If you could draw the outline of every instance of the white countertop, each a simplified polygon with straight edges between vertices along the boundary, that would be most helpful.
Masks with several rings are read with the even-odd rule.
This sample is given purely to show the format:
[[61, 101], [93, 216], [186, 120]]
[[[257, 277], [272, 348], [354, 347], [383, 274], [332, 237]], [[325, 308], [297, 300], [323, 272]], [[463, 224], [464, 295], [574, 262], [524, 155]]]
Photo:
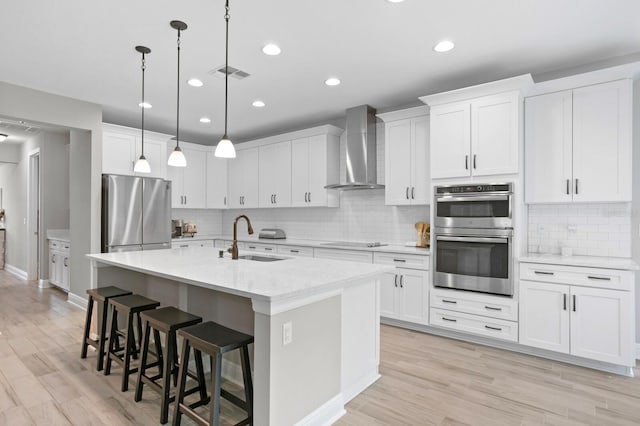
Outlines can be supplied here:
[[604, 257], [590, 256], [566, 256], [551, 254], [528, 253], [517, 259], [521, 262], [544, 264], [552, 264], [572, 266], [589, 267], [624, 270], [636, 270], [640, 269], [638, 265], [633, 259], [629, 258]]
[[262, 262], [246, 260], [232, 260], [228, 255], [223, 258], [218, 258], [218, 249], [197, 247], [176, 249], [94, 254], [88, 254], [87, 258], [103, 263], [157, 276], [250, 298], [271, 301], [276, 301], [293, 297], [310, 296], [325, 291], [339, 288], [352, 281], [376, 276], [385, 272], [392, 271], [395, 267], [362, 263], [313, 258], [289, 258], [285, 260], [272, 262]]
[[[238, 238], [239, 242], [257, 243], [279, 245], [288, 245], [318, 248], [352, 250], [372, 252], [382, 252], [407, 254], [430, 255], [430, 249], [426, 248], [420, 248], [413, 246], [406, 246], [397, 244], [393, 244], [377, 247], [356, 247], [348, 246], [326, 245], [332, 241], [297, 239], [293, 238], [281, 239], [260, 239], [256, 236], [250, 236], [245, 235]], [[217, 239], [232, 240], [232, 235], [197, 235], [193, 237], [173, 238], [172, 242], [183, 241], [213, 240]]]
[[55, 229], [50, 229], [46, 231], [47, 240], [48, 239], [57, 240], [71, 243], [70, 236], [70, 231], [67, 229], [61, 229], [53, 230]]

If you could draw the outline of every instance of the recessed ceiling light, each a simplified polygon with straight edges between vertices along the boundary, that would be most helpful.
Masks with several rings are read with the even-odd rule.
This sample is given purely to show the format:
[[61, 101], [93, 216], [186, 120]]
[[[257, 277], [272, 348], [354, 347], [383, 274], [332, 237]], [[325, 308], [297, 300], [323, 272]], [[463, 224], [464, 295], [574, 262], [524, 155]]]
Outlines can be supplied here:
[[202, 81], [196, 78], [192, 78], [187, 81], [187, 82], [190, 86], [197, 87], [201, 87], [204, 85]]
[[393, 3], [400, 3], [404, 1], [405, 0], [387, 0], [388, 2]]
[[332, 77], [333, 78], [328, 78], [325, 82], [326, 85], [331, 86], [336, 86], [340, 84], [341, 84], [341, 82], [338, 78]]
[[0, 142], [1, 142], [5, 141], [8, 137], [8, 135], [4, 134], [0, 134]]
[[281, 49], [278, 45], [274, 44], [266, 44], [262, 49], [263, 53], [267, 55], [272, 56], [278, 55], [281, 53]]
[[265, 104], [264, 102], [260, 100], [257, 100], [252, 103], [252, 104], [254, 107], [261, 108], [265, 106]]
[[152, 108], [152, 105], [150, 103], [146, 102], [142, 103], [139, 103], [138, 106], [146, 109], [151, 108]]
[[434, 46], [433, 50], [440, 53], [447, 52], [451, 50], [455, 47], [455, 45], [452, 41], [448, 40], [443, 40], [439, 42]]
[[211, 119], [207, 117], [203, 117], [198, 120], [202, 123], [210, 123], [211, 121]]

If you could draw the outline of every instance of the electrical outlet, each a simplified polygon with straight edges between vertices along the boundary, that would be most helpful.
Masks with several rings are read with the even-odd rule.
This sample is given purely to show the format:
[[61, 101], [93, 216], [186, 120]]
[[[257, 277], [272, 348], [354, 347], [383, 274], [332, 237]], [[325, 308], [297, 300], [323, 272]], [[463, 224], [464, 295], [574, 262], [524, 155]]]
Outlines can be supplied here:
[[283, 346], [287, 345], [291, 343], [292, 343], [292, 322], [290, 321], [285, 323], [284, 323], [282, 327], [282, 340]]

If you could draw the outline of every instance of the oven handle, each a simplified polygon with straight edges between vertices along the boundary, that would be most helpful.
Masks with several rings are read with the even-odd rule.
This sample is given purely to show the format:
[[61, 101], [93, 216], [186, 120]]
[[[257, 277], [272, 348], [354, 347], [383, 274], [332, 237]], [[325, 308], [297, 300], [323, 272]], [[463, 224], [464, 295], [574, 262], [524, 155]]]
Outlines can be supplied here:
[[509, 201], [510, 195], [473, 195], [471, 196], [437, 196], [437, 202], [463, 202], [486, 201]]
[[509, 243], [508, 238], [483, 237], [464, 237], [442, 236], [436, 236], [436, 240], [439, 241], [468, 242], [489, 243], [495, 242], [493, 243]]

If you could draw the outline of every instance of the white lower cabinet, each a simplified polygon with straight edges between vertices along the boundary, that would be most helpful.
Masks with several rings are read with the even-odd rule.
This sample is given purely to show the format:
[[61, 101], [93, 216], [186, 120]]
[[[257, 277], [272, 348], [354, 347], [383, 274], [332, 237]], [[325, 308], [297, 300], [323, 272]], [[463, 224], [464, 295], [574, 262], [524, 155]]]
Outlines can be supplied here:
[[[629, 271], [616, 271], [586, 268], [540, 265], [546, 275], [541, 275], [540, 281], [533, 281], [524, 279], [520, 281], [520, 343], [526, 345], [619, 365], [635, 366], [633, 346], [635, 339], [633, 328], [634, 315], [633, 273]], [[556, 276], [568, 276], [575, 276], [578, 286], [571, 283], [557, 283]], [[526, 267], [520, 273], [532, 276]]]
[[201, 247], [205, 247], [214, 248], [214, 240], [196, 240], [186, 241], [182, 240], [180, 241], [172, 241], [171, 248], [184, 248]]
[[66, 291], [70, 291], [70, 243], [65, 241], [55, 240], [51, 239], [49, 242], [49, 283], [54, 285]]
[[449, 328], [459, 331], [482, 335], [488, 337], [516, 342], [518, 341], [518, 323], [489, 317], [485, 317], [458, 312], [431, 308], [430, 323], [431, 325]]

